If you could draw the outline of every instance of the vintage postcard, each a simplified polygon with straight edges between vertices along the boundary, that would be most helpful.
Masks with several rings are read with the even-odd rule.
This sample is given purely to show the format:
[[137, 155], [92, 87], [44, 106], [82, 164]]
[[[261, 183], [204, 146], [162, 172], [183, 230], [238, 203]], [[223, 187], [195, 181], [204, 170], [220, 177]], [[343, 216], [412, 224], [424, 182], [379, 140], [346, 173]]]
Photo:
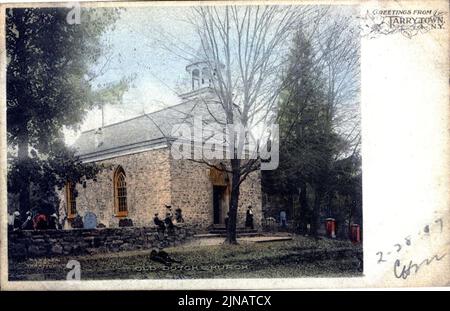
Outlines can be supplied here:
[[1, 248], [0, 285], [3, 290], [144, 289], [264, 289], [441, 287], [450, 286], [449, 1], [311, 1], [97, 2], [15, 2], [0, 5], [1, 101]]

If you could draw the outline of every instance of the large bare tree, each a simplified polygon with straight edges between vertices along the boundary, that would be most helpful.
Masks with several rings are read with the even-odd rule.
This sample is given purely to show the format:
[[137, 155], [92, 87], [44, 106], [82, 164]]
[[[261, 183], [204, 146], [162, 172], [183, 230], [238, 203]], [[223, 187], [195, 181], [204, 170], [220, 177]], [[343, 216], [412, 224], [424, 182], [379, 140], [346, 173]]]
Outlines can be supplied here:
[[[225, 125], [237, 124], [244, 132], [235, 129], [226, 132], [225, 139], [231, 158], [227, 165], [220, 167], [206, 158], [199, 161], [207, 165], [212, 166], [231, 175], [231, 192], [229, 204], [229, 218], [226, 242], [236, 244], [236, 228], [240, 186], [250, 173], [261, 168], [261, 161], [272, 160], [267, 158], [268, 153], [264, 154], [260, 151], [268, 150], [270, 144], [274, 147], [276, 140], [276, 133], [266, 130], [272, 127], [276, 114], [276, 104], [282, 88], [280, 74], [286, 61], [285, 54], [289, 46], [288, 42], [293, 32], [304, 23], [316, 20], [323, 16], [325, 10], [311, 7], [279, 6], [199, 6], [194, 8], [190, 20], [195, 27], [201, 44], [202, 57], [215, 75], [211, 82], [219, 107], [224, 112], [224, 121]], [[243, 159], [244, 148], [250, 148], [251, 157]], [[252, 146], [244, 147], [240, 142], [251, 139]]]
[[[194, 48], [195, 43], [187, 43], [161, 28], [157, 30], [155, 42], [173, 55], [190, 61], [193, 57], [206, 63], [212, 76], [210, 86], [215, 95], [215, 99], [203, 98], [203, 102], [215, 123], [227, 127], [224, 143], [231, 160], [223, 163], [205, 158], [197, 158], [191, 159], [226, 173], [231, 177], [231, 191], [229, 205], [229, 216], [227, 242], [232, 244], [236, 243], [236, 227], [241, 183], [253, 172], [261, 168], [261, 164], [266, 164], [273, 152], [264, 152], [278, 143], [273, 126], [277, 121], [277, 107], [280, 95], [287, 86], [285, 76], [288, 69], [288, 54], [294, 34], [300, 29], [304, 29], [309, 41], [317, 52], [314, 68], [327, 76], [327, 112], [330, 130], [336, 126], [349, 135], [357, 134], [352, 139], [359, 146], [358, 130], [348, 132], [348, 126], [360, 126], [342, 120], [354, 115], [345, 112], [349, 100], [360, 87], [352, 74], [358, 64], [354, 54], [360, 51], [353, 46], [354, 35], [347, 39], [349, 26], [344, 23], [334, 23], [335, 16], [328, 7], [276, 5], [272, 6], [193, 6], [187, 21], [194, 27], [201, 49]], [[245, 147], [245, 140], [251, 144]], [[249, 155], [245, 156], [247, 147]], [[187, 121], [190, 116], [182, 121]]]

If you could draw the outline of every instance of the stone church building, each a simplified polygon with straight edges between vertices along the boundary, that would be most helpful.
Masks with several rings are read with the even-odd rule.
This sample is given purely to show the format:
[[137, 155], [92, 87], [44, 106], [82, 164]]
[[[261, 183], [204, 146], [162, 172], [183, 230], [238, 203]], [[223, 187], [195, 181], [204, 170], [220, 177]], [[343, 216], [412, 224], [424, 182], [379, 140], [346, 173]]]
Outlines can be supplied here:
[[[211, 114], [211, 106], [205, 107], [214, 101], [214, 95], [210, 85], [212, 76], [208, 71], [205, 64], [200, 61], [193, 63], [186, 67], [191, 77], [191, 91], [181, 95], [181, 103], [152, 113], [146, 114], [124, 121], [104, 126], [98, 129], [83, 132], [75, 143], [77, 154], [83, 162], [95, 162], [105, 167], [94, 180], [88, 180], [80, 184], [67, 183], [65, 188], [60, 194], [60, 202], [59, 214], [65, 229], [71, 228], [71, 222], [78, 215], [82, 217], [88, 212], [95, 213], [98, 222], [108, 227], [118, 227], [120, 219], [130, 219], [134, 226], [153, 226], [153, 218], [156, 212], [162, 220], [165, 216], [166, 210], [165, 205], [172, 205], [172, 211], [181, 208], [185, 225], [194, 227], [201, 231], [223, 226], [228, 208], [231, 176], [208, 165], [187, 159], [175, 159], [171, 153], [172, 128], [183, 121], [190, 120], [195, 116]], [[238, 212], [238, 227], [244, 227], [246, 210], [249, 205], [253, 206], [255, 228], [260, 228], [262, 215], [260, 170], [250, 174], [241, 185]]]

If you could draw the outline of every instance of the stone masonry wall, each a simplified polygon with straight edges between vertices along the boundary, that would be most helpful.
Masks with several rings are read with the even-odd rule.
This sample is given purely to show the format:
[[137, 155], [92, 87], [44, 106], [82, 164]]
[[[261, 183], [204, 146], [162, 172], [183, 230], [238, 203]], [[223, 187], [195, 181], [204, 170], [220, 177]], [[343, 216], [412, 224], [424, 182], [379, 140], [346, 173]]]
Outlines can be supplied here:
[[92, 254], [97, 253], [114, 252], [157, 248], [180, 245], [192, 236], [192, 231], [187, 228], [179, 225], [175, 230], [173, 234], [165, 235], [161, 233], [158, 234], [155, 227], [141, 227], [86, 229], [31, 231], [33, 230], [9, 232], [8, 237], [8, 254], [9, 258], [21, 258]]
[[[173, 208], [182, 208], [185, 224], [204, 230], [213, 225], [213, 187], [209, 175], [209, 168], [207, 165], [188, 160], [176, 160], [172, 159], [171, 172], [172, 202]], [[249, 175], [245, 181], [241, 184], [238, 212], [238, 227], [245, 227], [245, 218], [248, 205], [252, 205], [254, 213], [254, 220], [255, 228], [260, 229], [262, 213], [261, 194], [261, 186], [260, 171], [255, 171]]]
[[212, 186], [208, 176], [208, 169], [205, 165], [187, 160], [172, 160], [171, 172], [172, 180], [171, 184], [172, 198], [172, 203], [173, 209], [181, 208], [185, 224], [192, 226], [196, 228], [205, 229], [213, 223], [212, 208]]
[[[169, 150], [164, 148], [112, 158], [104, 161], [98, 162], [110, 166], [110, 168], [105, 169], [96, 177], [97, 181], [90, 180], [86, 182], [86, 188], [79, 184], [75, 185], [79, 195], [76, 197], [77, 208], [77, 212], [82, 218], [87, 211], [92, 212], [96, 214], [98, 223], [102, 223], [107, 227], [118, 227], [119, 218], [114, 215], [114, 195], [113, 182], [114, 172], [118, 165], [122, 166], [126, 175], [128, 216], [126, 217], [132, 220], [134, 226], [146, 226], [153, 225], [153, 221], [154, 213], [164, 211], [164, 204], [170, 204], [171, 200], [170, 185]], [[65, 219], [67, 209], [64, 188], [60, 193], [60, 220]], [[65, 230], [71, 227], [67, 220], [64, 226]]]
[[[161, 219], [165, 217], [165, 204], [172, 205], [173, 212], [178, 208], [182, 208], [185, 224], [204, 231], [213, 225], [213, 186], [209, 176], [209, 167], [204, 164], [198, 163], [188, 160], [174, 160], [170, 155], [170, 149], [164, 148], [109, 159], [101, 162], [109, 167], [100, 172], [95, 181], [91, 180], [87, 181], [85, 187], [79, 184], [75, 185], [79, 195], [76, 199], [78, 215], [82, 217], [89, 211], [96, 214], [98, 223], [102, 223], [109, 228], [117, 227], [120, 219], [114, 215], [114, 195], [113, 182], [114, 172], [118, 165], [122, 166], [126, 174], [127, 192], [128, 218], [132, 220], [134, 226], [139, 227], [153, 225], [154, 214], [158, 212]], [[261, 182], [260, 171], [250, 173], [245, 181], [241, 184], [238, 214], [238, 227], [244, 227], [246, 210], [248, 205], [253, 205], [255, 228], [260, 228], [262, 214], [261, 193]], [[67, 209], [64, 188], [60, 193], [60, 220], [65, 220]], [[67, 220], [63, 222], [65, 229], [72, 228]]]
[[262, 218], [263, 218], [262, 207], [262, 201], [261, 178], [261, 173], [258, 169], [258, 171], [251, 172], [242, 183], [240, 187], [239, 205], [238, 209], [239, 213], [241, 222], [243, 227], [245, 223], [245, 216], [248, 206], [251, 205], [254, 213], [254, 220], [255, 228], [261, 228]]

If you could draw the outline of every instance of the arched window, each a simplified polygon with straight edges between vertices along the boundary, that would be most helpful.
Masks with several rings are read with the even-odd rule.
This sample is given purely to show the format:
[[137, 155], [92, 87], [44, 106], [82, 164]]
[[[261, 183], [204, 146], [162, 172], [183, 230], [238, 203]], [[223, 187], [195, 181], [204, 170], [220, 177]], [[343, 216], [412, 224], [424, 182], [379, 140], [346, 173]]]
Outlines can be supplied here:
[[67, 217], [68, 219], [72, 219], [76, 216], [77, 212], [76, 205], [76, 192], [75, 185], [77, 184], [68, 181], [65, 186], [66, 197]]
[[114, 200], [115, 216], [120, 217], [127, 216], [128, 212], [127, 203], [127, 198], [126, 177], [125, 172], [120, 165], [116, 170], [114, 174]]

